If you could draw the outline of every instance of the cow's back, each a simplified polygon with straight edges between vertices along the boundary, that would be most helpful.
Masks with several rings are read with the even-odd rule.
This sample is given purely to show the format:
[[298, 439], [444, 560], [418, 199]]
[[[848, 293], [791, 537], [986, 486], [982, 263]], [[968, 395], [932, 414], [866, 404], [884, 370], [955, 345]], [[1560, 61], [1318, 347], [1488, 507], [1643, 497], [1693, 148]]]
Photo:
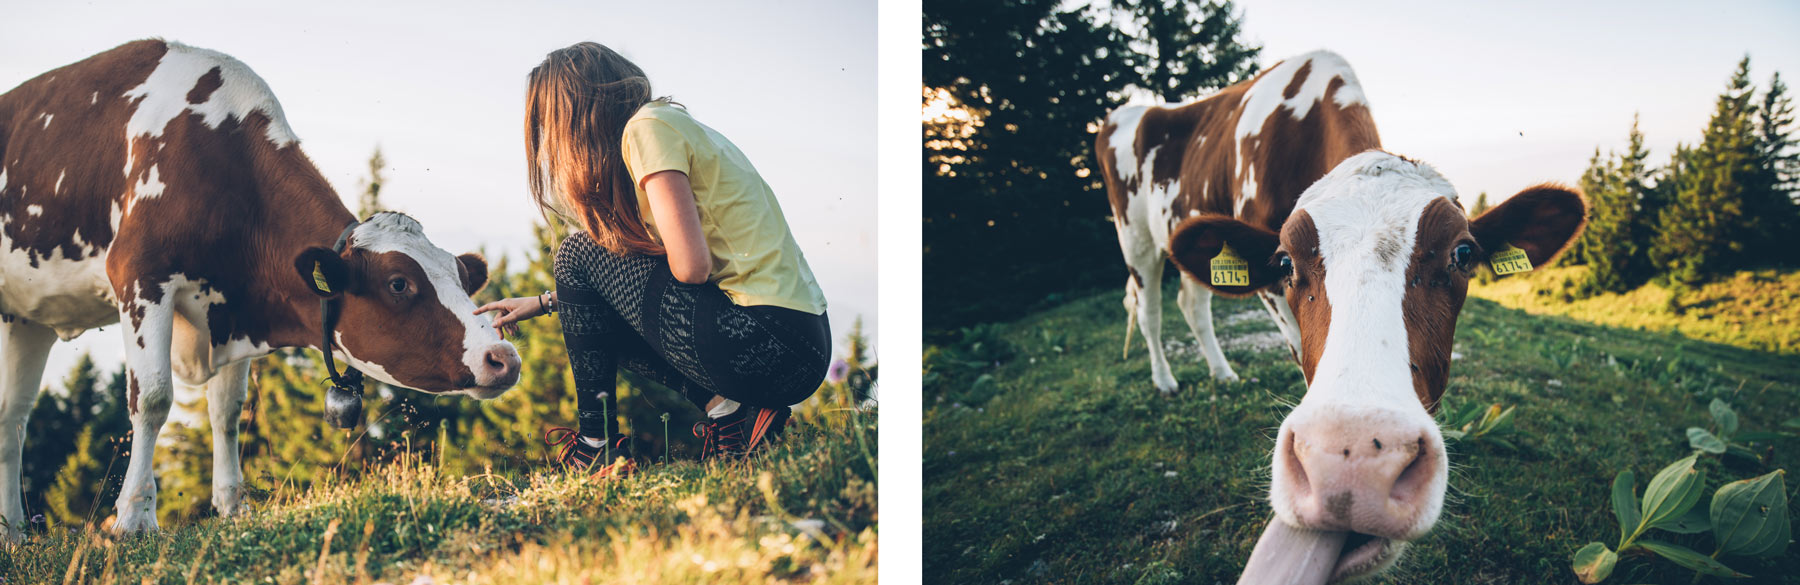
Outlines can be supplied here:
[[0, 202], [0, 312], [58, 328], [68, 335], [117, 320], [115, 301], [140, 283], [150, 285], [178, 275], [191, 281], [205, 281], [228, 298], [242, 298], [252, 283], [259, 238], [281, 217], [288, 226], [301, 223], [297, 216], [345, 216], [338, 225], [351, 218], [321, 175], [300, 150], [270, 89], [246, 65], [224, 54], [159, 40], [132, 42], [37, 77], [0, 96], [0, 172]]
[[1096, 140], [1095, 156], [1099, 159], [1116, 223], [1120, 229], [1148, 229], [1159, 247], [1166, 245], [1168, 235], [1184, 219], [1201, 214], [1225, 214], [1277, 232], [1303, 191], [1345, 158], [1381, 145], [1356, 75], [1339, 55], [1322, 51], [1288, 59], [1248, 80], [1186, 105], [1124, 106], [1110, 113]]

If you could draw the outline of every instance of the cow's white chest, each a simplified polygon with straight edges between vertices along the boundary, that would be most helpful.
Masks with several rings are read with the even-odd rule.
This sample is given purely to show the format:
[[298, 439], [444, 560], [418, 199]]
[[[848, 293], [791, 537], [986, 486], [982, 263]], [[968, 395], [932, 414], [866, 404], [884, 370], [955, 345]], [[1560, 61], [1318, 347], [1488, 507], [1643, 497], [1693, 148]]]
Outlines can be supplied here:
[[107, 251], [85, 242], [78, 233], [74, 242], [81, 250], [80, 258], [68, 259], [60, 247], [47, 255], [36, 255], [25, 249], [15, 249], [13, 239], [0, 232], [0, 311], [13, 317], [22, 318], [53, 328], [62, 339], [69, 340], [89, 329], [117, 323], [119, 315], [110, 281], [106, 273]]

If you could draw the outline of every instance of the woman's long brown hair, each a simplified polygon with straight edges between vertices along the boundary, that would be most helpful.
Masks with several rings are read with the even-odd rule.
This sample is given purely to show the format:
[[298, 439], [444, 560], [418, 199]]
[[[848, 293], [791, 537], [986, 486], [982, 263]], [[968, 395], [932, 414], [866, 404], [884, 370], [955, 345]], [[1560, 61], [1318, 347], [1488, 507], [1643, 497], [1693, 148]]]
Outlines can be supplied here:
[[601, 246], [615, 254], [664, 255], [664, 248], [650, 236], [641, 217], [633, 180], [620, 152], [624, 125], [641, 106], [653, 100], [650, 81], [639, 67], [609, 48], [594, 42], [584, 42], [551, 52], [529, 75], [525, 123], [525, 137], [530, 191], [542, 212], [575, 216], [584, 230]]

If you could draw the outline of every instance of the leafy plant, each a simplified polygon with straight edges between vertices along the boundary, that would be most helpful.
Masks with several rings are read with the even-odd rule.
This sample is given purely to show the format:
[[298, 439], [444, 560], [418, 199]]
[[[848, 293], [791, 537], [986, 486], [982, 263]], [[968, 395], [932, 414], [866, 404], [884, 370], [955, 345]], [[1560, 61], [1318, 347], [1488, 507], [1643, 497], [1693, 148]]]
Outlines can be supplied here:
[[1504, 407], [1497, 403], [1484, 408], [1478, 403], [1469, 403], [1459, 409], [1449, 413], [1442, 432], [1446, 440], [1455, 441], [1471, 441], [1483, 439], [1510, 449], [1517, 449], [1512, 442], [1500, 436], [1511, 433], [1515, 428], [1512, 424], [1513, 413], [1516, 407]]
[[[1759, 457], [1745, 443], [1756, 441], [1766, 441], [1776, 439], [1797, 439], [1800, 435], [1783, 432], [1751, 432], [1739, 434], [1739, 420], [1737, 415], [1727, 402], [1714, 398], [1709, 405], [1709, 411], [1715, 425], [1712, 431], [1698, 427], [1689, 427], [1686, 431], [1690, 446], [1697, 452], [1715, 455], [1728, 454], [1756, 461]], [[1733, 442], [1734, 438], [1743, 442]]]
[[[1633, 553], [1657, 555], [1704, 575], [1726, 578], [1750, 577], [1719, 562], [1719, 556], [1773, 557], [1784, 553], [1790, 534], [1783, 469], [1751, 479], [1729, 483], [1717, 490], [1708, 508], [1696, 508], [1705, 486], [1703, 471], [1695, 467], [1700, 453], [1694, 453], [1664, 468], [1648, 482], [1641, 501], [1634, 495], [1635, 477], [1629, 469], [1618, 473], [1612, 485], [1612, 507], [1622, 535], [1615, 551], [1601, 542], [1591, 542], [1575, 552], [1571, 559], [1574, 572], [1583, 583], [1595, 584], [1608, 579], [1621, 556]], [[1682, 546], [1641, 538], [1652, 529], [1681, 534], [1712, 533], [1718, 546], [1710, 556]]]

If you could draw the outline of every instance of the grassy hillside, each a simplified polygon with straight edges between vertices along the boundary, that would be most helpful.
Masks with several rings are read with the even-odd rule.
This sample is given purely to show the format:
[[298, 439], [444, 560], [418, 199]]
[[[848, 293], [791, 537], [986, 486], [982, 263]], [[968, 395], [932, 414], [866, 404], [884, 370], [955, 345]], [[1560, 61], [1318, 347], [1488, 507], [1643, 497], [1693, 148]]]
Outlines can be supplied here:
[[1586, 266], [1549, 268], [1471, 288], [1471, 294], [1534, 314], [1562, 315], [1610, 326], [1678, 333], [1697, 339], [1785, 354], [1800, 354], [1800, 270], [1763, 270], [1738, 273], [1734, 278], [1718, 281], [1679, 293], [1660, 285], [1650, 284], [1625, 294], [1605, 294], [1583, 299], [1566, 298], [1563, 291], [1576, 289], [1574, 283], [1584, 280]]
[[[1101, 292], [1013, 322], [965, 330], [956, 343], [927, 349], [924, 400], [925, 577], [932, 583], [1233, 583], [1271, 512], [1264, 501], [1274, 429], [1305, 388], [1268, 318], [1253, 300], [1215, 303], [1221, 339], [1243, 382], [1211, 382], [1173, 301], [1171, 281], [1163, 331], [1182, 393], [1169, 399], [1156, 394], [1140, 339], [1129, 360], [1119, 357], [1126, 329], [1118, 292]], [[1473, 403], [1517, 405], [1512, 449], [1487, 439], [1452, 444], [1449, 505], [1435, 532], [1418, 542], [1400, 568], [1378, 583], [1574, 583], [1569, 556], [1587, 541], [1617, 541], [1618, 533], [1609, 504], [1609, 481], [1627, 467], [1643, 480], [1689, 451], [1684, 429], [1708, 425], [1707, 404], [1717, 396], [1736, 406], [1746, 431], [1773, 430], [1800, 412], [1800, 363], [1788, 356], [1520, 311], [1471, 298], [1460, 323], [1445, 412]], [[1709, 488], [1777, 468], [1800, 471], [1800, 445], [1756, 446], [1766, 463], [1705, 459]], [[1692, 573], [1667, 562], [1628, 558], [1608, 583], [1689, 583]], [[1778, 561], [1727, 559], [1733, 567], [1769, 582], [1800, 582], [1800, 546]], [[1661, 538], [1710, 550], [1710, 536], [1663, 534]]]
[[265, 496], [246, 517], [169, 526], [160, 534], [114, 540], [94, 531], [36, 536], [23, 547], [0, 552], [0, 583], [409, 583], [424, 575], [439, 583], [875, 583], [877, 563], [876, 414], [837, 410], [820, 413], [771, 454], [749, 462], [700, 464], [681, 460], [621, 481], [592, 482], [580, 477], [548, 472], [448, 477], [438, 474], [431, 454], [404, 455], [358, 482], [331, 482], [306, 492]]

